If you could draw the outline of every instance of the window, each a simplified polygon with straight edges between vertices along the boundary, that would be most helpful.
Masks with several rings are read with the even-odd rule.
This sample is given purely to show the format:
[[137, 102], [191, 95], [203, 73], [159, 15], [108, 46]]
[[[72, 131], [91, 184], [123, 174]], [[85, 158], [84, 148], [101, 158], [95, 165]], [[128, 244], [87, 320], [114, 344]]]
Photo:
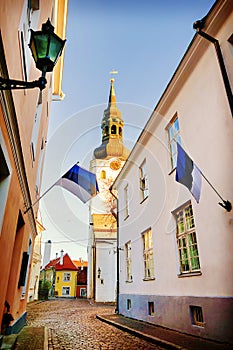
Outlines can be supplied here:
[[70, 287], [62, 287], [62, 295], [65, 296], [69, 296], [70, 294]]
[[29, 255], [27, 252], [23, 252], [23, 254], [20, 273], [18, 284], [18, 288], [22, 287], [20, 286], [25, 286], [26, 280], [27, 269], [28, 265]]
[[179, 254], [180, 269], [180, 273], [182, 274], [194, 272], [200, 270], [200, 266], [198, 250], [194, 219], [192, 206], [189, 202], [186, 206], [176, 212], [175, 213], [177, 232], [177, 242]]
[[169, 124], [167, 128], [168, 135], [169, 147], [171, 163], [171, 167], [172, 171], [176, 166], [177, 160], [177, 143], [178, 141], [181, 145], [180, 133], [179, 122], [177, 115], [175, 115], [175, 116]]
[[150, 316], [154, 316], [154, 302], [148, 302], [148, 313]]
[[228, 41], [230, 44], [231, 53], [233, 56], [233, 34], [231, 34], [231, 35], [228, 40]]
[[127, 310], [130, 310], [131, 308], [131, 299], [127, 299]]
[[128, 184], [124, 189], [124, 194], [125, 210], [125, 220], [129, 215], [129, 197], [128, 188]]
[[28, 1], [24, 1], [24, 4], [22, 12], [22, 16], [20, 21], [18, 34], [19, 36], [19, 41], [21, 53], [22, 63], [21, 61], [22, 67], [23, 80], [27, 81], [29, 75], [31, 62], [33, 61], [32, 56], [30, 50], [28, 46], [30, 37], [30, 28], [37, 28], [38, 26], [40, 15], [39, 7], [38, 2], [39, 4], [39, 0], [32, 0]]
[[70, 280], [71, 282], [71, 273], [64, 272], [63, 277], [63, 281], [69, 282]]
[[112, 125], [111, 130], [111, 134], [116, 134], [116, 125]]
[[146, 280], [150, 279], [154, 279], [154, 263], [153, 248], [152, 237], [152, 233], [151, 229], [150, 229], [145, 232], [144, 232], [142, 236], [143, 238], [143, 248], [144, 268], [144, 279]]
[[125, 245], [126, 251], [126, 278], [127, 282], [131, 282], [133, 278], [132, 275], [132, 246], [131, 241], [125, 244], [127, 245]]
[[4, 142], [3, 137], [0, 130], [0, 196], [1, 200], [0, 211], [0, 234], [1, 236], [1, 232], [3, 221], [5, 211], [5, 207], [7, 202], [7, 199], [11, 176], [10, 175], [11, 168], [10, 167], [10, 163], [7, 152]]
[[40, 153], [39, 157], [37, 173], [36, 184], [36, 195], [40, 195], [39, 194], [41, 183], [43, 169], [43, 165], [45, 153], [45, 143], [44, 138], [42, 138], [41, 143]]
[[87, 295], [87, 289], [85, 288], [80, 288], [80, 297], [85, 298]]
[[106, 171], [105, 170], [101, 170], [100, 177], [102, 179], [106, 179]]
[[198, 306], [190, 306], [190, 310], [191, 320], [192, 324], [197, 326], [204, 327], [204, 321], [203, 316], [202, 307]]
[[148, 187], [148, 178], [146, 170], [146, 162], [144, 159], [144, 161], [140, 167], [139, 169], [140, 171], [140, 187], [142, 198], [143, 200], [148, 197], [149, 192]]
[[33, 130], [32, 131], [31, 146], [32, 160], [35, 161], [37, 149], [37, 147], [39, 136], [39, 132], [41, 120], [42, 110], [42, 104], [41, 104], [38, 102], [36, 109], [36, 113], [35, 113]]
[[22, 297], [23, 299], [26, 293], [26, 289], [28, 281], [29, 271], [30, 260], [32, 248], [32, 241], [33, 240], [29, 239], [28, 247], [28, 251], [23, 253], [22, 263], [21, 268], [19, 281], [18, 285], [18, 289], [21, 285], [23, 287], [22, 290]]

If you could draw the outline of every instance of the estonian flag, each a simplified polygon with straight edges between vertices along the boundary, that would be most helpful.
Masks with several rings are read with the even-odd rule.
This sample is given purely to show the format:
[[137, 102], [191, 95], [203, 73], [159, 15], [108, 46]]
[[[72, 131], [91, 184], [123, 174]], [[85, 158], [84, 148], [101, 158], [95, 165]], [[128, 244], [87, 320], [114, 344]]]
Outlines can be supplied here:
[[96, 175], [80, 167], [76, 164], [64, 175], [56, 182], [56, 185], [60, 185], [61, 186], [72, 193], [76, 196], [84, 203], [85, 203], [92, 198], [91, 197], [96, 195], [98, 191], [99, 193], [98, 184], [96, 179]]
[[186, 186], [192, 194], [194, 197], [197, 203], [199, 203], [200, 197], [201, 188], [202, 180], [202, 175], [200, 170], [199, 169], [186, 153], [180, 145], [181, 144], [177, 143], [177, 149], [178, 153], [177, 158], [176, 177], [176, 181]]

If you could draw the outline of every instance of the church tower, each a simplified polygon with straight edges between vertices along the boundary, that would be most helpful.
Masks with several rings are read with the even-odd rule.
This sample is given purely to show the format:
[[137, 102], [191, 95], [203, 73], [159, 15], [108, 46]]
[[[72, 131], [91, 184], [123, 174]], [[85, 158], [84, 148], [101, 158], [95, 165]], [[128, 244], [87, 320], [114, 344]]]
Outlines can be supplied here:
[[110, 81], [110, 91], [108, 105], [104, 111], [101, 124], [102, 134], [102, 144], [94, 150], [93, 157], [90, 163], [90, 171], [96, 174], [99, 188], [99, 195], [91, 199], [90, 210], [90, 224], [88, 254], [88, 297], [98, 302], [111, 302], [116, 301], [116, 288], [117, 236], [116, 207], [115, 199], [109, 189], [123, 166], [129, 154], [129, 150], [125, 146], [123, 140], [124, 123], [121, 112], [117, 106], [114, 84], [113, 77]]
[[120, 160], [125, 161], [129, 154], [129, 150], [124, 146], [123, 139], [123, 134], [124, 122], [122, 118], [122, 114], [118, 108], [116, 102], [116, 98], [114, 86], [114, 80], [113, 78], [109, 81], [111, 82], [109, 98], [108, 107], [105, 109], [104, 114], [102, 121], [101, 127], [102, 131], [102, 143], [99, 147], [94, 150], [94, 155], [95, 159], [110, 159], [113, 157], [118, 157]]

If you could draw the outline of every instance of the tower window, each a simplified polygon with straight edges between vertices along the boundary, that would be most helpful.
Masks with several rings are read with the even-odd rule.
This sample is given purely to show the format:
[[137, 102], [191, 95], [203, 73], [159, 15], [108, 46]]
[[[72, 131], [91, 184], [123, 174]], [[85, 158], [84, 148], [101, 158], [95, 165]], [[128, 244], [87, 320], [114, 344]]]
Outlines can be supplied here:
[[103, 134], [103, 136], [107, 136], [109, 131], [109, 130], [108, 126], [105, 126]]
[[122, 136], [122, 129], [123, 128], [119, 127], [119, 135]]
[[106, 179], [106, 171], [104, 170], [102, 170], [100, 174], [100, 178], [102, 179]]
[[111, 134], [116, 134], [116, 125], [112, 125], [111, 130]]

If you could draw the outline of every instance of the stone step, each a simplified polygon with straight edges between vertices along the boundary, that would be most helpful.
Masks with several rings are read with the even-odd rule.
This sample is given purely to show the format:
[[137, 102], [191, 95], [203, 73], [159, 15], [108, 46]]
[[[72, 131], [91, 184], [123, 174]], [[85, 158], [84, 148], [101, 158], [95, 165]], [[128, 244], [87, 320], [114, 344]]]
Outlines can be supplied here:
[[12, 335], [3, 336], [2, 341], [2, 343], [0, 349], [13, 349], [16, 342], [16, 341], [18, 334], [10, 334]]
[[47, 350], [48, 348], [48, 330], [47, 328], [43, 326], [39, 327], [35, 327], [25, 326], [19, 333], [17, 338], [15, 350], [27, 350], [25, 349], [32, 350]]

